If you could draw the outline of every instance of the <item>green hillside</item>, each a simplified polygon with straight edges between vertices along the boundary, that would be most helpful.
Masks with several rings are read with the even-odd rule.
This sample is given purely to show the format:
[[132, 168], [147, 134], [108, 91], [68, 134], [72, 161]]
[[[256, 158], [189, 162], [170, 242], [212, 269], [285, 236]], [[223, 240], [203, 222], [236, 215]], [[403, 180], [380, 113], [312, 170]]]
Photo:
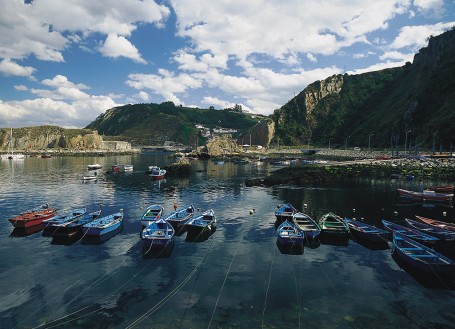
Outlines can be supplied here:
[[115, 139], [122, 139], [130, 141], [135, 144], [150, 145], [157, 145], [161, 144], [165, 141], [173, 141], [187, 145], [194, 145], [199, 138], [199, 143], [203, 142], [200, 136], [200, 131], [196, 129], [195, 124], [200, 124], [207, 128], [221, 127], [226, 128], [234, 128], [242, 132], [254, 126], [260, 120], [254, 116], [241, 112], [238, 108], [232, 109], [217, 110], [211, 109], [199, 109], [176, 106], [171, 102], [165, 102], [160, 104], [145, 104], [127, 105], [111, 109], [102, 114], [86, 128], [97, 130], [101, 134], [108, 136], [114, 136]]

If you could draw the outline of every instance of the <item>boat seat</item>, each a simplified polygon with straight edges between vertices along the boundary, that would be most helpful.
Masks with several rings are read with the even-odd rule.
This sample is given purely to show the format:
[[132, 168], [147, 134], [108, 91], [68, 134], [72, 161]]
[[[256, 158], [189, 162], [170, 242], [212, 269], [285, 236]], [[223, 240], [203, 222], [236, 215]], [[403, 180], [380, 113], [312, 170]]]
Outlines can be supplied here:
[[401, 250], [406, 251], [423, 250], [420, 248], [411, 247], [407, 248], [401, 248]]
[[422, 254], [423, 255], [416, 254], [412, 254], [412, 257], [425, 258], [436, 258], [438, 257], [434, 255]]

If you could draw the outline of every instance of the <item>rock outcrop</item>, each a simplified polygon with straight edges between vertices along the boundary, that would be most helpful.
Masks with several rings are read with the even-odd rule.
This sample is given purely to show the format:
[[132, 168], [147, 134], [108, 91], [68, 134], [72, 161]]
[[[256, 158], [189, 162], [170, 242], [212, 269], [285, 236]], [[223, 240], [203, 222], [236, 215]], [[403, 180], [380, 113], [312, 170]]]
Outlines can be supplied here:
[[241, 146], [237, 144], [235, 140], [233, 139], [231, 135], [223, 135], [213, 139], [209, 141], [206, 145], [201, 151], [211, 157], [217, 157], [227, 155], [240, 154], [243, 150]]
[[237, 144], [248, 144], [255, 145], [259, 145], [264, 147], [268, 147], [275, 134], [275, 124], [273, 120], [269, 119], [264, 119], [257, 124], [246, 132], [240, 135], [237, 139]]

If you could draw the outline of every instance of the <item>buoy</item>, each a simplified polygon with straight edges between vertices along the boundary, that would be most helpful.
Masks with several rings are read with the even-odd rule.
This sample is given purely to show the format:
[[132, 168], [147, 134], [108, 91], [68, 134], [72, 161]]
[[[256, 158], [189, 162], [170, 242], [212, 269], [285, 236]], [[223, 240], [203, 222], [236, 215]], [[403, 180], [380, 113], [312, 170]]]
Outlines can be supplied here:
[[445, 211], [442, 213], [444, 217], [445, 215], [446, 217], [447, 213]]
[[307, 204], [306, 203], [302, 206], [305, 208], [307, 208]]
[[253, 209], [250, 209], [249, 213], [252, 214], [254, 213]]
[[399, 214], [397, 213], [399, 212], [395, 211], [393, 212], [394, 216], [397, 216]]
[[354, 207], [352, 211], [355, 212], [356, 210]]

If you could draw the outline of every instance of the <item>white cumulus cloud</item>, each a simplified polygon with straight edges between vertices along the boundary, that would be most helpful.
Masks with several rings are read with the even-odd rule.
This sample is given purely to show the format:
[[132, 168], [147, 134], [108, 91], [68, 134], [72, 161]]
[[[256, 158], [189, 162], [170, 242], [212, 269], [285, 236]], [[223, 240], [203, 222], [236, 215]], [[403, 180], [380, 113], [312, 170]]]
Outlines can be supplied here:
[[125, 57], [131, 59], [136, 62], [143, 64], [147, 63], [141, 56], [137, 48], [129, 41], [125, 37], [117, 35], [111, 32], [107, 37], [105, 41], [99, 49], [103, 56], [115, 58], [121, 57]]

